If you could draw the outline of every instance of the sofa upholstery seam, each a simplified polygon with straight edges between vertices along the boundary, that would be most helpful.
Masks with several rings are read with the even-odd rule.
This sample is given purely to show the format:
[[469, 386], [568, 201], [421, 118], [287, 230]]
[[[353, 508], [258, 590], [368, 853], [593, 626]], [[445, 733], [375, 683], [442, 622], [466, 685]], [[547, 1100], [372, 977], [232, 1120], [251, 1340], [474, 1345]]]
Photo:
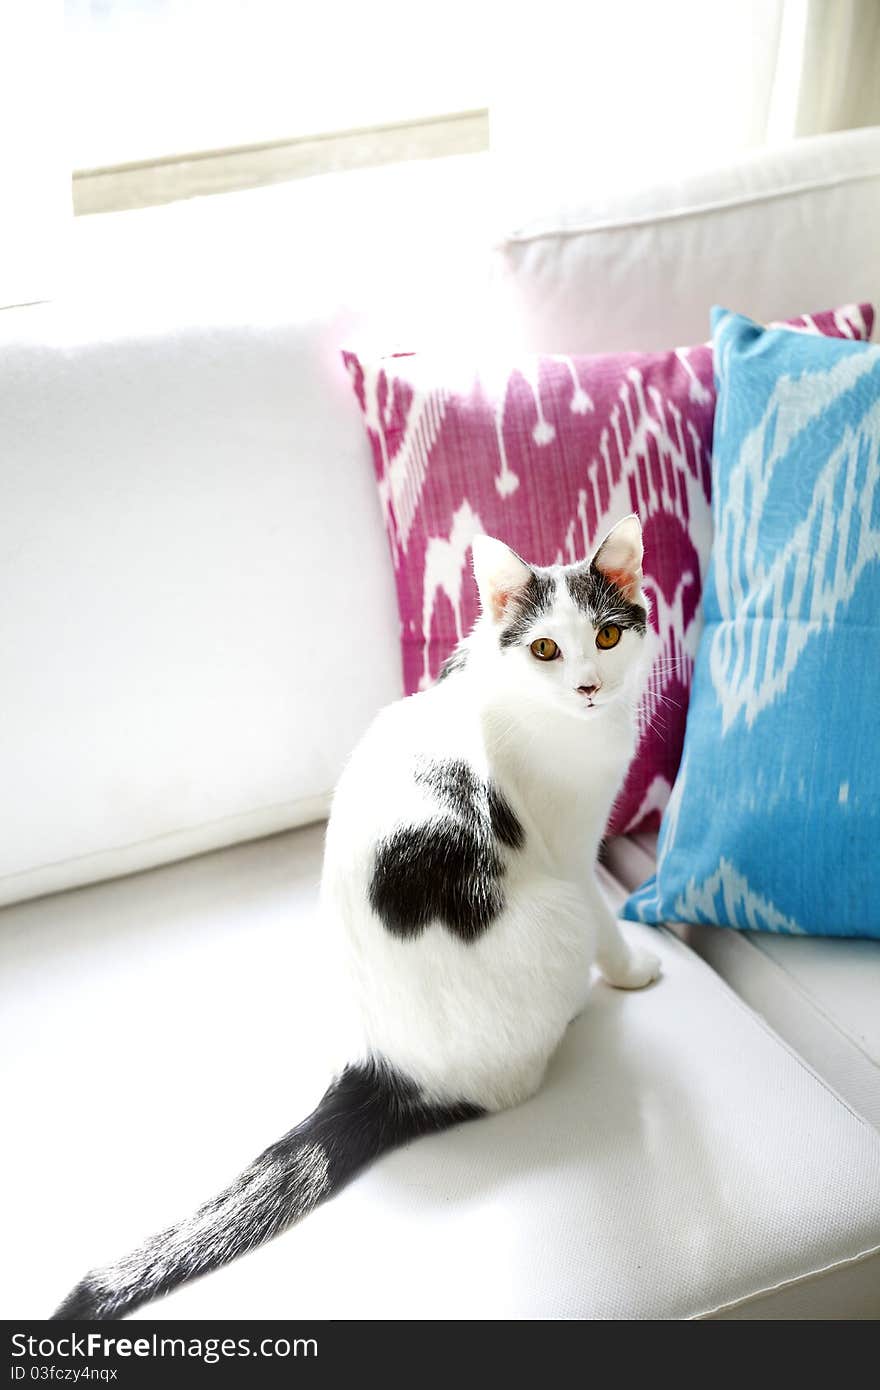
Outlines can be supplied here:
[[510, 233], [498, 243], [500, 249], [526, 245], [544, 240], [567, 240], [577, 237], [603, 233], [625, 231], [636, 228], [685, 220], [689, 217], [703, 217], [715, 213], [772, 202], [780, 199], [845, 187], [850, 184], [880, 180], [880, 167], [822, 180], [793, 184], [788, 187], [766, 190], [737, 198], [711, 200], [658, 212], [641, 214], [627, 219], [582, 223], [572, 227], [556, 227], [532, 232]]
[[777, 959], [766, 952], [745, 933], [740, 933], [749, 948], [757, 953], [783, 977], [784, 981], [800, 998], [805, 1004], [816, 1012], [831, 1029], [838, 1033], [842, 1040], [849, 1044], [864, 1057], [867, 1062], [876, 1069], [880, 1070], [880, 1062], [867, 1051], [835, 1018], [830, 1015], [815, 996], [801, 984], [797, 977]]
[[880, 1243], [853, 1255], [841, 1258], [803, 1273], [753, 1291], [738, 1298], [727, 1301], [689, 1316], [687, 1320], [698, 1320], [710, 1318], [717, 1313], [744, 1306], [761, 1298], [820, 1278], [837, 1270], [858, 1264], [880, 1254]]
[[744, 1001], [702, 957], [679, 938], [667, 924], [661, 924], [658, 929], [678, 950], [686, 953], [709, 975], [717, 989], [728, 997], [740, 1011], [749, 1015], [767, 1035], [783, 1048], [798, 1065], [821, 1086], [824, 1091], [847, 1111], [871, 1137], [873, 1145], [880, 1145], [880, 1135], [875, 1127], [863, 1116], [800, 1056], [784, 1038], [774, 1030], [763, 1016]]
[[[0, 886], [49, 870], [60, 869], [106, 855], [118, 854], [144, 846], [154, 845], [163, 840], [169, 840], [182, 834], [193, 834], [231, 822], [242, 820], [287, 806], [293, 807], [310, 803], [323, 803], [329, 808], [332, 791], [324, 791], [313, 795], [269, 803], [238, 812], [189, 825], [178, 826], [174, 829], [120, 844], [112, 845], [56, 860], [36, 864], [28, 868], [0, 876]], [[315, 816], [315, 821], [327, 818], [326, 814]]]

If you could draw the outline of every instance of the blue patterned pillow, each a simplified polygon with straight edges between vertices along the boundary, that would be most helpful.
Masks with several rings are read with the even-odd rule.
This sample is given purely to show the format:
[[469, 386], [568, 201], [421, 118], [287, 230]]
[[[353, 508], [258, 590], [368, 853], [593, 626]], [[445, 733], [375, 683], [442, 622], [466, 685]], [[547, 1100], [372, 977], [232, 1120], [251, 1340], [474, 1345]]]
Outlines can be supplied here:
[[704, 596], [705, 624], [695, 666], [682, 763], [660, 831], [657, 874], [628, 899], [623, 914], [633, 920], [699, 922], [776, 932], [880, 937], [880, 347], [763, 328], [745, 318], [717, 309], [713, 314], [717, 398], [713, 470], [714, 541]]

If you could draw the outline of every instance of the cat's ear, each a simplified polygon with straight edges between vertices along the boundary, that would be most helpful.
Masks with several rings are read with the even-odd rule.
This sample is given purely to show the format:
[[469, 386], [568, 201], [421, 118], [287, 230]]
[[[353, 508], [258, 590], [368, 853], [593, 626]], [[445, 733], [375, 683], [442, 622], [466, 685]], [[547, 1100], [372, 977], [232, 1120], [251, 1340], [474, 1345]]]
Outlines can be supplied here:
[[592, 560], [592, 565], [620, 589], [628, 600], [634, 600], [639, 591], [642, 579], [643, 543], [640, 521], [635, 514], [631, 514], [616, 524], [601, 543]]
[[483, 611], [489, 613], [496, 622], [501, 621], [511, 604], [523, 591], [533, 576], [532, 570], [516, 553], [501, 541], [483, 534], [473, 536], [472, 545], [473, 567]]

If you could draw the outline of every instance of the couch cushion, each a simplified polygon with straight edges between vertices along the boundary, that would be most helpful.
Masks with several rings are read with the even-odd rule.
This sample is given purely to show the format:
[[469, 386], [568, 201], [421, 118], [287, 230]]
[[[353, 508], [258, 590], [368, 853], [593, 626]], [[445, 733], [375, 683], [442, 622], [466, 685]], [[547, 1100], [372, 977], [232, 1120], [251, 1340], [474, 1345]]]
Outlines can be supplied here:
[[[648, 992], [627, 995], [597, 983], [588, 1011], [570, 1029], [538, 1096], [516, 1110], [422, 1141], [381, 1161], [326, 1206], [263, 1250], [143, 1311], [168, 1317], [688, 1318], [706, 1316], [869, 1316], [880, 1312], [880, 1138], [775, 1038], [697, 956], [669, 933], [627, 924], [627, 932], [652, 944], [662, 954], [665, 978]], [[9, 1317], [46, 1314], [88, 1266], [111, 1257], [197, 1204], [307, 1111], [327, 1077], [320, 1039], [329, 997], [317, 982], [315, 901], [322, 837], [317, 827], [109, 883], [8, 908], [0, 916], [0, 1060], [7, 1111], [17, 1117], [5, 1147], [3, 1311]]]
[[[880, 1130], [880, 941], [788, 937], [700, 925], [678, 925], [673, 929], [852, 1107]], [[647, 832], [633, 837], [617, 837], [606, 846], [606, 862], [618, 881], [630, 892], [654, 872], [656, 836]]]
[[[73, 886], [307, 822], [324, 815], [346, 757], [378, 709], [401, 693], [393, 583], [366, 448], [337, 349], [365, 323], [409, 335], [432, 313], [424, 300], [447, 293], [444, 271], [471, 300], [470, 281], [483, 282], [485, 175], [476, 157], [377, 169], [74, 221], [69, 293], [57, 301], [0, 314], [0, 438], [6, 487], [0, 518], [0, 644], [5, 655], [0, 765], [8, 815], [0, 845], [0, 903]], [[395, 230], [361, 213], [366, 205], [382, 209]], [[326, 637], [315, 661], [315, 622]]]
[[784, 937], [701, 925], [679, 927], [679, 936], [701, 955], [750, 1007], [754, 1009], [854, 1108], [880, 1130], [880, 941]]
[[[876, 1066], [880, 1067], [880, 946], [870, 942], [848, 939], [836, 943], [826, 939], [797, 940], [770, 937], [749, 933], [749, 942], [780, 969], [786, 971], [798, 987], [815, 1002], [817, 1007], [839, 1022], [854, 1042]], [[880, 1089], [880, 1072], [876, 1080]]]
[[731, 303], [757, 319], [770, 320], [801, 312], [803, 305], [874, 299], [880, 292], [880, 270], [874, 230], [880, 218], [880, 126], [803, 139], [746, 155], [714, 169], [655, 187], [605, 193], [592, 182], [586, 187], [573, 167], [562, 206], [533, 206], [527, 183], [517, 228], [499, 245], [499, 279], [506, 292], [509, 321], [506, 340], [535, 352], [585, 352], [630, 349], [652, 350], [700, 340], [711, 304]]
[[873, 727], [876, 716], [876, 655], [880, 645], [880, 347], [765, 328], [742, 316], [718, 309], [713, 312], [717, 406], [713, 443], [712, 476], [714, 535], [703, 599], [704, 626], [695, 663], [682, 760], [660, 830], [656, 876], [625, 903], [624, 915], [645, 922], [698, 922], [785, 934], [880, 938], [880, 860], [875, 852], [880, 832], [880, 755], [869, 738], [856, 751], [852, 732]]

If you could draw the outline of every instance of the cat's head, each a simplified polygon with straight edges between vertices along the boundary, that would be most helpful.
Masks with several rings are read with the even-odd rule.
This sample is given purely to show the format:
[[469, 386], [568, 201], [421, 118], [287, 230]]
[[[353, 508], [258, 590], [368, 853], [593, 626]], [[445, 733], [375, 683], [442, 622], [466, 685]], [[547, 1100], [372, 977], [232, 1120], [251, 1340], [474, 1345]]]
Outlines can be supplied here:
[[635, 514], [623, 518], [604, 539], [591, 559], [570, 566], [532, 567], [501, 541], [481, 534], [473, 538], [473, 566], [483, 612], [474, 634], [483, 668], [496, 685], [569, 713], [592, 719], [612, 703], [635, 696], [643, 664], [648, 609], [641, 585], [643, 550], [641, 527]]

